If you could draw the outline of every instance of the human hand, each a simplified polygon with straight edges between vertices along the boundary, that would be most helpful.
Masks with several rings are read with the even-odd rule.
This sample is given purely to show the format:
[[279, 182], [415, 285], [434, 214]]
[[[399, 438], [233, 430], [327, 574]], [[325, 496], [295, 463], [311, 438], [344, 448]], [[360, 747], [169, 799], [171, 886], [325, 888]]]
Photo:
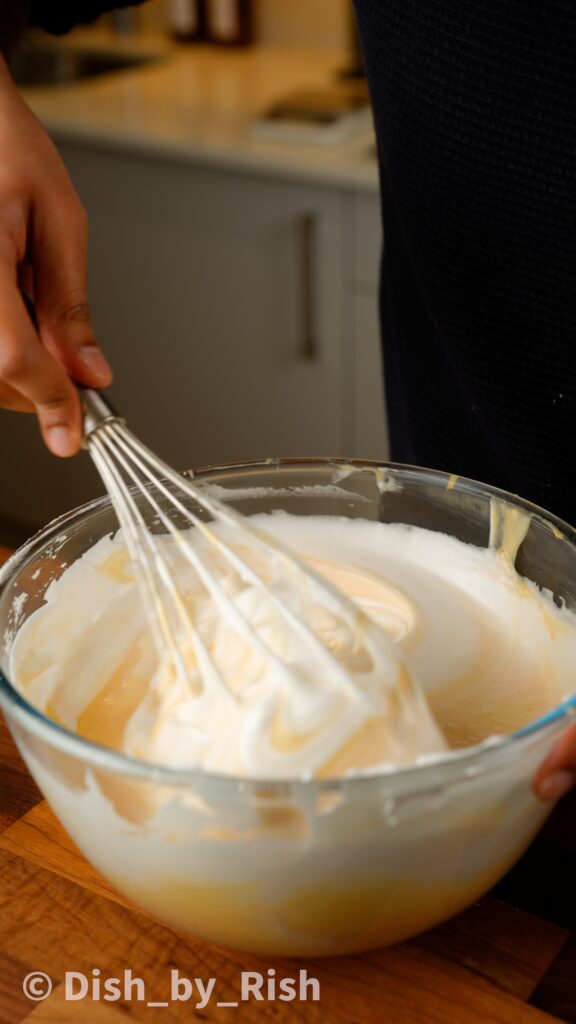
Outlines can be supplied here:
[[[89, 320], [86, 286], [87, 252], [87, 218], [62, 161], [47, 134], [20, 96], [3, 61], [0, 57], [0, 258], [0, 407], [37, 414], [45, 443], [55, 455], [71, 456], [81, 447], [82, 421], [79, 398], [71, 378], [87, 386], [99, 388], [109, 385], [112, 373], [97, 344]], [[22, 297], [22, 290], [34, 300], [37, 326], [33, 325]]]
[[533, 788], [535, 793], [540, 799], [548, 801], [555, 800], [564, 795], [576, 785], [576, 724], [573, 724], [566, 730], [537, 771], [533, 781]]

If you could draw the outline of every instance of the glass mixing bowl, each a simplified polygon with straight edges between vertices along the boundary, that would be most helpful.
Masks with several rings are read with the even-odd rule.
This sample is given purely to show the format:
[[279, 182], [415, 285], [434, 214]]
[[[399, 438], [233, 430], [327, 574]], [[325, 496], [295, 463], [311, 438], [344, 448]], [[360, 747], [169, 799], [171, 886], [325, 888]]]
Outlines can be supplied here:
[[[441, 763], [348, 779], [299, 781], [245, 780], [139, 762], [70, 733], [30, 705], [12, 686], [6, 673], [12, 640], [21, 624], [42, 602], [47, 585], [103, 536], [116, 530], [116, 519], [105, 497], [72, 512], [48, 526], [13, 555], [0, 574], [0, 699], [12, 734], [36, 782], [83, 853], [122, 893], [163, 921], [212, 942], [266, 954], [309, 956], [349, 953], [399, 941], [436, 924], [466, 907], [495, 883], [522, 853], [551, 810], [531, 795], [530, 779], [575, 710], [570, 693], [558, 709], [498, 743], [457, 752]], [[301, 459], [228, 466], [196, 473], [197, 482], [224, 490], [231, 503], [246, 514], [283, 509], [298, 516], [317, 514], [409, 523], [451, 534], [464, 541], [486, 547], [494, 501], [507, 503], [530, 514], [530, 525], [516, 561], [519, 571], [571, 608], [576, 608], [576, 532], [523, 500], [481, 484], [422, 469], [373, 463]]]

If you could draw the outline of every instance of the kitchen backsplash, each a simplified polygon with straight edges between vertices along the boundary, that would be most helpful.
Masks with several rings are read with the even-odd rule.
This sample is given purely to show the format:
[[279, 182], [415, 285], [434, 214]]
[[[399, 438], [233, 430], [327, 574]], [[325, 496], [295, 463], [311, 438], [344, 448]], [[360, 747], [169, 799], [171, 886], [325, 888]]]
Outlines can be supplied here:
[[[267, 44], [345, 50], [348, 38], [348, 20], [350, 16], [351, 0], [255, 0], [256, 20], [258, 41]], [[166, 26], [166, 0], [151, 0], [138, 10], [139, 25], [144, 29], [161, 30]]]

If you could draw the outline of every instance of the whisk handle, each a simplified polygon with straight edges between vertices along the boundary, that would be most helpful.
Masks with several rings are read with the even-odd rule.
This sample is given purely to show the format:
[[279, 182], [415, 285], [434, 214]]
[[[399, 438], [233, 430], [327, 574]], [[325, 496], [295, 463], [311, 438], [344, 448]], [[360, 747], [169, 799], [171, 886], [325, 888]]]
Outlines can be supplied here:
[[100, 391], [83, 387], [78, 384], [78, 389], [82, 404], [84, 413], [84, 432], [86, 440], [103, 423], [112, 421], [125, 422], [109, 401], [107, 397]]

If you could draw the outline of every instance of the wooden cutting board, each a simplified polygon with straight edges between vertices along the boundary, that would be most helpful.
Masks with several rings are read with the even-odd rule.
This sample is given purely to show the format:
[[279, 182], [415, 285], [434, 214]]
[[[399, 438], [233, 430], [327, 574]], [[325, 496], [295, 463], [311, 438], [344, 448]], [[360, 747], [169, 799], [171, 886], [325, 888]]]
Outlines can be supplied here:
[[[120, 896], [83, 858], [40, 796], [1, 721], [0, 728], [0, 1024], [69, 1024], [127, 1024], [128, 1020], [168, 1024], [194, 1021], [252, 1024], [472, 1024], [544, 1024], [556, 1021], [576, 1022], [576, 797], [568, 797], [557, 809], [546, 828], [514, 870], [485, 898], [450, 922], [399, 946], [352, 957], [300, 962], [274, 958], [266, 959], [213, 947], [160, 925]], [[319, 982], [320, 1001], [250, 1001], [224, 1006], [239, 1001], [241, 971], [274, 972], [277, 979], [295, 977], [301, 968]], [[145, 984], [145, 1000], [102, 1001], [92, 998], [95, 968], [102, 978], [123, 977], [127, 968]], [[213, 995], [205, 1009], [193, 1009], [200, 997], [195, 988], [192, 1000], [153, 1008], [151, 1002], [166, 1002], [173, 969], [189, 979], [216, 980]], [[53, 991], [46, 1000], [31, 1001], [22, 991], [25, 977], [40, 970], [49, 976]], [[89, 980], [89, 995], [81, 1001], [65, 1000], [64, 977], [66, 971], [77, 971]]]

